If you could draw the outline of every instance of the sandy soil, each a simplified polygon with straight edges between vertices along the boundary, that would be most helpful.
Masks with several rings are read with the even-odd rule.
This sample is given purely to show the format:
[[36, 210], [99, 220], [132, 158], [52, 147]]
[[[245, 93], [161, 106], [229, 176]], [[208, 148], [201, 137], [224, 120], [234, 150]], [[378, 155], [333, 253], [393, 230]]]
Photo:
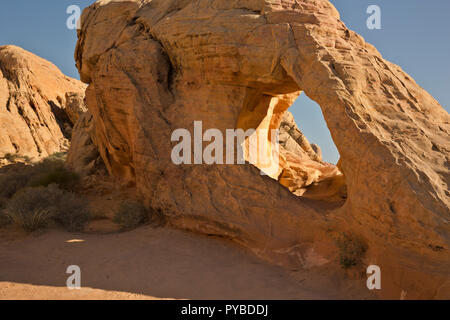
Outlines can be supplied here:
[[[290, 272], [262, 261], [247, 251], [230, 241], [164, 228], [154, 229], [150, 227], [143, 227], [137, 230], [125, 233], [101, 234], [72, 234], [54, 229], [40, 234], [25, 235], [18, 230], [1, 230], [0, 235], [0, 299], [306, 299], [351, 298], [351, 290], [346, 289], [344, 295], [331, 287], [336, 288], [336, 283], [330, 283], [329, 279], [296, 272]], [[68, 290], [65, 285], [68, 276], [65, 269], [70, 265], [78, 265], [81, 269], [82, 290]]]

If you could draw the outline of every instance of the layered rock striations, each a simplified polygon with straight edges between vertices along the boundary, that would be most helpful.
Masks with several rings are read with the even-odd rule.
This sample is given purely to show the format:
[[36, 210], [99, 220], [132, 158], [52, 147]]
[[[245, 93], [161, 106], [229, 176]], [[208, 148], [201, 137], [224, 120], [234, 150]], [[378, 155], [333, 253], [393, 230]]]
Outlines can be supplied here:
[[[107, 1], [101, 0], [84, 10], [75, 57], [82, 81], [88, 83], [86, 102], [93, 119], [93, 140], [110, 173], [122, 181], [135, 184], [149, 206], [164, 213], [173, 225], [208, 234], [228, 237], [250, 248], [259, 255], [283, 265], [302, 268], [323, 268], [335, 264], [340, 255], [335, 239], [340, 233], [352, 234], [363, 239], [367, 248], [362, 265], [377, 264], [383, 269], [383, 288], [379, 296], [393, 298], [441, 298], [450, 296], [450, 198], [449, 189], [450, 175], [449, 154], [450, 115], [435, 100], [398, 66], [386, 61], [374, 47], [344, 25], [334, 7], [326, 0], [198, 0]], [[202, 121], [203, 129], [216, 128], [225, 133], [227, 129], [279, 128], [286, 111], [302, 91], [319, 104], [341, 157], [338, 169], [322, 162], [316, 151], [305, 143], [286, 160], [281, 161], [280, 171], [270, 177], [265, 176], [253, 165], [175, 165], [171, 158], [173, 130], [184, 127], [193, 133], [193, 121]], [[296, 178], [303, 197], [297, 197], [276, 180], [287, 185]], [[322, 201], [334, 196], [334, 202]], [[309, 191], [312, 199], [306, 199]]]
[[0, 46], [0, 157], [19, 155], [28, 157], [36, 160], [54, 153], [68, 150], [71, 127], [73, 123], [67, 114], [66, 109], [70, 103], [66, 96], [69, 92], [72, 98], [83, 97], [86, 86], [81, 82], [63, 75], [57, 67], [45, 60], [16, 46]]

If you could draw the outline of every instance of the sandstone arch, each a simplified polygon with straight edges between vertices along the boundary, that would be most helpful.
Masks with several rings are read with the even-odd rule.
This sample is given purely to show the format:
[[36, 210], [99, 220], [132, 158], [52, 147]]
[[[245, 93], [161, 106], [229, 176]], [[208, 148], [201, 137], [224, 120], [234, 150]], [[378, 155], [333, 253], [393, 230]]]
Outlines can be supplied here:
[[[337, 10], [326, 0], [252, 0], [240, 1], [218, 0], [177, 0], [125, 1], [99, 1], [84, 11], [75, 57], [82, 80], [88, 83], [86, 101], [95, 123], [94, 140], [111, 174], [125, 181], [134, 183], [149, 205], [164, 212], [172, 224], [184, 228], [231, 238], [254, 250], [258, 254], [281, 264], [300, 267], [315, 267], [335, 259], [333, 234], [345, 230], [361, 235], [369, 244], [365, 262], [382, 265], [386, 272], [384, 297], [399, 297], [402, 290], [410, 292], [409, 297], [448, 297], [449, 259], [449, 147], [450, 117], [434, 99], [397, 66], [383, 59], [379, 52], [341, 22]], [[177, 128], [191, 128], [194, 120], [202, 120], [205, 128], [229, 129], [261, 122], [243, 111], [263, 103], [262, 111], [276, 98], [275, 110], [287, 109], [301, 89], [321, 106], [325, 119], [342, 158], [340, 165], [347, 179], [348, 199], [341, 208], [319, 205], [314, 201], [297, 198], [275, 181], [259, 175], [258, 170], [251, 166], [174, 166], [170, 159], [170, 133]], [[314, 252], [322, 259], [312, 259], [308, 252]]]

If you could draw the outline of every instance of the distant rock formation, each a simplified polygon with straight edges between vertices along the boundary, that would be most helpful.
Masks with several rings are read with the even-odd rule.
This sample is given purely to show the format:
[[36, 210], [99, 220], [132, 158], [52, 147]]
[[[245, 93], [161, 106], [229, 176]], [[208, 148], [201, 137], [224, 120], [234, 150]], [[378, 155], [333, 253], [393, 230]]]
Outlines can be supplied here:
[[[383, 59], [380, 53], [360, 36], [346, 27], [328, 0], [226, 0], [192, 1], [188, 0], [116, 1], [101, 0], [84, 10], [75, 56], [82, 81], [88, 83], [86, 101], [93, 118], [94, 141], [111, 175], [125, 182], [135, 183], [139, 192], [153, 209], [163, 211], [172, 225], [207, 234], [228, 237], [250, 248], [256, 253], [277, 263], [295, 268], [327, 268], [338, 264], [340, 254], [352, 245], [336, 246], [336, 237], [343, 232], [361, 237], [368, 247], [357, 274], [365, 273], [365, 267], [372, 264], [381, 265], [383, 286], [378, 295], [388, 298], [450, 298], [450, 163], [450, 116], [436, 101], [399, 67]], [[273, 179], [260, 175], [260, 171], [252, 165], [175, 165], [171, 160], [171, 133], [178, 128], [192, 129], [194, 121], [203, 120], [203, 129], [278, 128], [284, 115], [302, 90], [320, 105], [329, 129], [341, 156], [338, 167], [330, 166], [328, 180], [313, 175], [325, 172], [317, 152], [302, 139], [281, 165], [282, 173], [273, 176], [292, 190], [297, 188], [305, 198], [310, 191], [316, 200], [297, 197]], [[338, 205], [318, 199], [328, 195], [342, 198]], [[307, 163], [316, 167], [305, 170]]]
[[287, 151], [295, 154], [300, 157], [303, 155], [316, 162], [321, 163], [323, 162], [320, 149], [317, 145], [314, 150], [312, 143], [311, 145], [308, 140], [297, 126], [297, 125], [291, 112], [287, 111], [284, 114], [280, 123], [280, 131], [279, 142], [282, 147]]
[[11, 156], [25, 156], [36, 160], [60, 151], [67, 151], [69, 144], [70, 133], [73, 122], [66, 112], [68, 104], [66, 94], [71, 92], [73, 96], [79, 95], [83, 97], [86, 86], [79, 81], [63, 75], [58, 68], [49, 62], [33, 54], [18, 47], [9, 45], [0, 47], [0, 157]]
[[288, 110], [283, 115], [280, 125], [279, 143], [281, 148], [280, 153], [283, 170], [278, 178], [279, 182], [296, 195], [318, 200], [330, 201], [333, 202], [346, 199], [345, 177], [335, 165], [323, 162], [320, 148], [316, 145], [312, 145], [298, 128], [292, 115]]

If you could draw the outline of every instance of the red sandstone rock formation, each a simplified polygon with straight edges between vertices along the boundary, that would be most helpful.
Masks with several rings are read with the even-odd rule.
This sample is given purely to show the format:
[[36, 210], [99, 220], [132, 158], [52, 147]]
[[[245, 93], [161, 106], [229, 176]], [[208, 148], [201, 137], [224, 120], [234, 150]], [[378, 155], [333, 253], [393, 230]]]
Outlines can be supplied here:
[[[372, 264], [382, 266], [383, 288], [378, 294], [386, 298], [441, 298], [450, 298], [450, 241], [449, 146], [450, 116], [438, 103], [398, 66], [384, 60], [380, 53], [360, 36], [345, 26], [335, 8], [326, 0], [226, 0], [192, 1], [188, 0], [114, 1], [97, 1], [84, 12], [75, 56], [82, 81], [89, 83], [85, 99], [94, 121], [93, 139], [110, 173], [119, 179], [135, 184], [150, 206], [165, 213], [172, 225], [191, 230], [230, 238], [250, 248], [258, 254], [280, 264], [304, 268], [324, 268], [337, 265], [338, 254], [335, 239], [342, 232], [362, 238], [368, 248], [360, 268]], [[341, 157], [339, 166], [345, 177], [347, 201], [331, 205], [325, 201], [303, 199], [292, 194], [276, 180], [260, 175], [259, 170], [251, 165], [174, 165], [171, 159], [171, 133], [178, 128], [192, 129], [194, 120], [203, 120], [203, 129], [278, 128], [284, 113], [302, 91], [319, 104]], [[312, 186], [319, 195], [327, 195], [326, 184]], [[296, 163], [305, 173], [304, 180], [312, 181], [300, 158]], [[341, 182], [328, 181], [332, 188], [345, 185]]]

